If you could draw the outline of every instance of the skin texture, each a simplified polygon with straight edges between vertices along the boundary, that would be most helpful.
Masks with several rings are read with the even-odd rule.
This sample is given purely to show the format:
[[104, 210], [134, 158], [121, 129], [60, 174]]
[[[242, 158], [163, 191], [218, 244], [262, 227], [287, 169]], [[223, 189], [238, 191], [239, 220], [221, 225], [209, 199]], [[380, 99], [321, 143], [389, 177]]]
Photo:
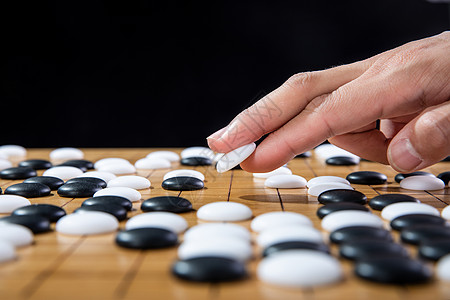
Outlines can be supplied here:
[[[267, 172], [285, 164], [297, 154], [307, 151], [328, 139], [332, 143], [364, 158], [386, 164], [401, 172], [409, 172], [427, 167], [450, 155], [450, 31], [432, 37], [412, 42], [362, 61], [325, 70], [295, 74], [279, 87], [239, 114], [226, 126], [207, 138], [210, 148], [217, 152], [227, 152], [259, 139], [264, 135], [268, 134], [250, 157], [241, 164], [242, 168], [250, 172]], [[380, 130], [375, 128], [376, 120], [380, 120]]]

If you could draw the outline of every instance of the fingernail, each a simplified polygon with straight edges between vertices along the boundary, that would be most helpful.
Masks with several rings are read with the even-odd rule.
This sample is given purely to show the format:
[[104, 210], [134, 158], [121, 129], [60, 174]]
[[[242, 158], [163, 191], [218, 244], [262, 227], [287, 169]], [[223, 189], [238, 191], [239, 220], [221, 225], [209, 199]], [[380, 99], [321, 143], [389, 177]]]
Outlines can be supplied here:
[[227, 126], [225, 127], [221, 129], [220, 129], [209, 136], [208, 135], [207, 140], [214, 139], [216, 140], [220, 138], [227, 128]]
[[409, 139], [405, 138], [400, 140], [393, 145], [389, 146], [389, 153], [390, 161], [394, 168], [403, 172], [408, 172], [416, 169], [423, 161], [420, 156], [414, 148]]

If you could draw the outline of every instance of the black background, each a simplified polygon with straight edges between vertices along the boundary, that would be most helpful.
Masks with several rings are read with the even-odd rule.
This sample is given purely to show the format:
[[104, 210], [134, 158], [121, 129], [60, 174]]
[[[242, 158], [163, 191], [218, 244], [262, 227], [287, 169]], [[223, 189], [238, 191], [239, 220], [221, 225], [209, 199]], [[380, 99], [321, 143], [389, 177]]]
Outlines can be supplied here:
[[363, 59], [410, 41], [439, 33], [449, 28], [449, 9], [447, 4], [433, 4], [423, 0], [331, 1], [219, 1], [178, 3], [171, 1], [62, 1], [13, 2], [1, 8], [1, 69], [0, 144], [18, 144], [28, 147], [148, 147], [205, 145], [205, 137], [224, 126], [240, 111], [278, 86], [294, 73], [322, 69]]

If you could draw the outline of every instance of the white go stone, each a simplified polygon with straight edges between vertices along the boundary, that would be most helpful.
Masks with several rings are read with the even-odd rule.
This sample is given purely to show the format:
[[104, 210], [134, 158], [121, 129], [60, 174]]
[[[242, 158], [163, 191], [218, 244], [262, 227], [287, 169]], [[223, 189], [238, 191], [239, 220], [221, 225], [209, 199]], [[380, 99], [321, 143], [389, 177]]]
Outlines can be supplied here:
[[113, 179], [108, 182], [107, 187], [127, 187], [132, 188], [137, 190], [146, 189], [150, 187], [151, 186], [151, 182], [146, 178], [141, 176], [127, 175], [129, 176], [123, 176], [117, 177]]
[[133, 165], [128, 162], [125, 163], [123, 162], [119, 163], [114, 163], [102, 165], [96, 169], [101, 172], [109, 172], [115, 174], [115, 175], [130, 174], [136, 173], [136, 169]]
[[265, 187], [272, 188], [303, 188], [305, 187], [307, 182], [306, 179], [300, 176], [296, 175], [275, 175], [266, 179], [265, 183]]
[[179, 161], [180, 160], [180, 156], [175, 152], [171, 151], [155, 151], [150, 153], [145, 157], [153, 159], [163, 159], [168, 160], [171, 162]]
[[439, 280], [450, 282], [450, 254], [448, 254], [439, 259], [436, 265], [436, 275]]
[[23, 146], [17, 145], [2, 145], [4, 146], [0, 146], [0, 155], [7, 158], [21, 157], [25, 157], [27, 155], [27, 151]]
[[251, 242], [251, 235], [249, 231], [243, 226], [231, 223], [204, 223], [192, 227], [186, 231], [183, 237], [184, 242], [199, 241], [207, 241], [214, 238], [218, 237], [239, 239], [247, 242]]
[[277, 227], [294, 225], [307, 226], [312, 226], [311, 220], [307, 217], [301, 214], [293, 212], [285, 211], [276, 211], [274, 212], [270, 212], [262, 214], [254, 218], [251, 223], [251, 227], [252, 231], [256, 232], [260, 232], [269, 229]]
[[231, 221], [229, 222], [246, 220], [252, 218], [252, 213], [251, 209], [247, 206], [243, 204], [235, 202], [221, 201], [217, 201], [204, 205], [198, 209], [197, 214], [197, 218], [208, 221]]
[[167, 159], [163, 158], [151, 158], [148, 157], [137, 160], [135, 164], [136, 169], [145, 169], [149, 170], [156, 169], [166, 169], [171, 167], [171, 163], [172, 162]]
[[15, 247], [21, 247], [29, 245], [33, 243], [33, 235], [32, 231], [28, 228], [24, 226], [16, 224], [10, 223], [4, 223], [0, 225], [0, 240], [4, 240], [9, 242]]
[[205, 157], [211, 159], [213, 159], [215, 155], [213, 151], [210, 149], [206, 147], [200, 147], [196, 146], [198, 147], [189, 147], [184, 149], [181, 153], [181, 158], [196, 157]]
[[46, 170], [43, 174], [43, 176], [50, 176], [59, 178], [65, 181], [72, 178], [77, 177], [83, 174], [82, 170], [78, 168], [70, 166], [56, 166]]
[[183, 177], [185, 176], [190, 177], [194, 177], [199, 179], [203, 181], [205, 180], [205, 176], [200, 172], [195, 170], [185, 169], [180, 169], [176, 170], [170, 171], [164, 175], [163, 180], [165, 180], [169, 178], [178, 177]]
[[64, 216], [57, 221], [56, 226], [56, 231], [63, 234], [70, 235], [92, 235], [108, 233], [113, 232], [117, 230], [119, 226], [117, 219], [112, 215], [104, 212], [94, 211], [86, 211], [82, 213], [74, 213]]
[[436, 177], [427, 175], [419, 175], [415, 176], [411, 176], [401, 180], [400, 185], [401, 188], [412, 190], [437, 190], [445, 188], [445, 183], [440, 179]]
[[318, 196], [322, 193], [329, 190], [340, 189], [354, 190], [352, 189], [354, 188], [345, 183], [337, 182], [330, 182], [328, 183], [323, 183], [312, 185], [308, 190], [308, 194], [314, 196]]
[[442, 218], [443, 218], [450, 221], [450, 205], [446, 206], [442, 211], [441, 214]]
[[172, 231], [178, 234], [182, 233], [187, 229], [188, 225], [184, 218], [174, 213], [168, 212], [150, 212], [137, 215], [131, 218], [126, 222], [125, 227], [128, 231], [129, 229], [142, 228], [148, 228], [146, 227], [160, 228]]
[[62, 148], [58, 148], [50, 152], [50, 159], [54, 161], [74, 160], [83, 159], [84, 157], [84, 153], [80, 149], [71, 147], [64, 147]]
[[108, 165], [109, 164], [130, 163], [128, 160], [121, 158], [111, 157], [107, 157], [109, 158], [104, 158], [99, 160], [94, 163], [94, 167], [95, 169], [99, 169], [102, 166]]
[[388, 205], [382, 209], [381, 214], [382, 218], [386, 220], [390, 221], [398, 217], [403, 215], [414, 214], [426, 214], [438, 216], [440, 215], [439, 210], [430, 205], [422, 203], [406, 202], [399, 202]]
[[92, 177], [99, 178], [103, 180], [107, 183], [111, 180], [117, 177], [116, 175], [110, 172], [91, 171], [88, 171], [76, 177]]
[[0, 240], [0, 263], [1, 263], [13, 260], [16, 258], [16, 253], [15, 248], [12, 243], [9, 242], [5, 240]]
[[272, 176], [279, 175], [292, 175], [292, 171], [288, 168], [284, 166], [282, 166], [272, 171], [263, 173], [253, 173], [253, 177], [258, 178], [266, 178], [266, 179]]
[[309, 188], [314, 185], [319, 184], [334, 182], [344, 183], [345, 184], [350, 185], [350, 182], [344, 178], [336, 176], [319, 176], [311, 179], [307, 182], [307, 187]]
[[260, 262], [257, 268], [257, 275], [259, 280], [271, 284], [282, 287], [295, 288], [308, 288], [336, 283], [343, 279], [343, 270], [338, 260], [327, 254], [319, 251], [305, 250], [288, 250], [276, 253], [265, 258]]
[[12, 163], [9, 161], [5, 159], [1, 159], [0, 157], [0, 171], [4, 169], [13, 167]]
[[244, 262], [252, 258], [252, 248], [250, 243], [237, 238], [224, 237], [220, 236], [217, 236], [208, 240], [198, 240], [187, 242], [183, 242], [178, 248], [178, 256], [181, 260], [202, 257], [221, 257], [233, 259]]
[[233, 168], [238, 165], [246, 159], [254, 152], [256, 148], [256, 144], [255, 143], [252, 143], [245, 145], [223, 155], [219, 160], [216, 165], [216, 168], [219, 173], [222, 173], [227, 171]]
[[320, 231], [314, 228], [309, 226], [299, 225], [286, 225], [264, 230], [265, 231], [260, 232], [257, 238], [257, 244], [263, 248], [265, 248], [278, 243], [293, 241], [297, 241], [317, 243], [323, 243], [323, 237]]
[[314, 149], [315, 155], [322, 159], [326, 160], [327, 159], [331, 157], [340, 156], [345, 156], [350, 157], [359, 158], [359, 156], [353, 154], [343, 149], [331, 144], [324, 144], [319, 146]]
[[383, 227], [383, 223], [382, 219], [375, 215], [369, 212], [361, 211], [346, 210], [335, 212], [326, 216], [322, 220], [321, 225], [324, 230], [331, 232], [341, 228], [353, 226], [365, 226], [381, 228]]
[[0, 195], [0, 213], [10, 213], [16, 209], [21, 207], [26, 206], [31, 204], [29, 200], [26, 198], [21, 196], [15, 195]]
[[125, 198], [133, 202], [139, 201], [140, 200], [142, 196], [139, 191], [129, 187], [108, 187], [98, 191], [93, 195], [94, 197], [101, 196], [107, 196], [109, 195], [114, 196], [120, 196]]

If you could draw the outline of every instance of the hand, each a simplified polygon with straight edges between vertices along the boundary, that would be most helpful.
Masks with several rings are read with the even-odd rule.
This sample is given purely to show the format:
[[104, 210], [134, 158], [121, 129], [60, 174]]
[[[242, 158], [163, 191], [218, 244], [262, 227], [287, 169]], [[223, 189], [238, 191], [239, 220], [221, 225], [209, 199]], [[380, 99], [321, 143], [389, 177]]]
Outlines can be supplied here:
[[[259, 145], [253, 154], [241, 164], [242, 168], [251, 172], [264, 172], [272, 170], [286, 163], [296, 155], [311, 149], [327, 139], [332, 143], [364, 158], [391, 165], [396, 171], [409, 172], [432, 165], [450, 154], [450, 31], [432, 37], [412, 42], [362, 61], [325, 70], [295, 74], [281, 86], [238, 115], [229, 125], [208, 137], [208, 143], [211, 149], [218, 152], [228, 152], [243, 145], [257, 140], [266, 134], [270, 133]], [[380, 130], [374, 127], [380, 118]]]

